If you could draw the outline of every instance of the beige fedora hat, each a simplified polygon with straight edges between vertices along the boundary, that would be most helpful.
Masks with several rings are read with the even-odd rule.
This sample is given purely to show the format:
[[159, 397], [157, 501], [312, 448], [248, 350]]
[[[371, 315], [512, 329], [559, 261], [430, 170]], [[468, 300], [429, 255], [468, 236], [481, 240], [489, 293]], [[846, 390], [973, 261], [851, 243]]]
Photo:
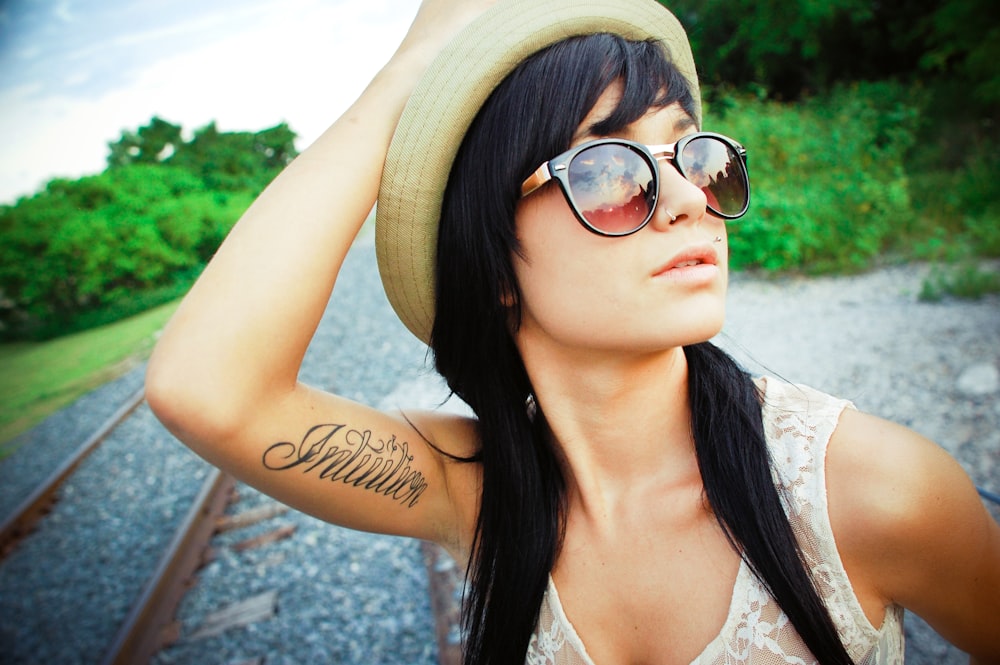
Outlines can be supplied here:
[[[673, 63], [690, 83], [697, 104], [700, 99], [696, 71], [686, 33], [674, 16], [655, 0], [502, 0], [470, 24], [439, 54], [418, 83], [403, 112], [387, 153], [376, 209], [376, 250], [380, 274], [388, 299], [402, 322], [420, 339], [429, 344], [435, 313], [435, 264], [438, 227], [444, 190], [457, 149], [477, 112], [495, 87], [527, 56], [571, 36], [606, 32], [632, 39], [657, 39], [665, 45]], [[695, 119], [700, 123], [700, 106]]]

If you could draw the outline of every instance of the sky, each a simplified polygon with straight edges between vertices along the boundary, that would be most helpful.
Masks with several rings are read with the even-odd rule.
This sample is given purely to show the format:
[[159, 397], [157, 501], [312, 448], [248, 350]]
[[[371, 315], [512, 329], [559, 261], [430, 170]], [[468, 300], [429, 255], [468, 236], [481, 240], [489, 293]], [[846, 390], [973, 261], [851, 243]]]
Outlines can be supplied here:
[[393, 52], [416, 13], [419, 0], [0, 0], [0, 203], [12, 203], [20, 196], [34, 193], [53, 177], [75, 178], [104, 170], [109, 142], [148, 123], [154, 115], [183, 127], [187, 135], [214, 120], [221, 131], [257, 131], [285, 121], [299, 136], [297, 146], [301, 151], [344, 111]]

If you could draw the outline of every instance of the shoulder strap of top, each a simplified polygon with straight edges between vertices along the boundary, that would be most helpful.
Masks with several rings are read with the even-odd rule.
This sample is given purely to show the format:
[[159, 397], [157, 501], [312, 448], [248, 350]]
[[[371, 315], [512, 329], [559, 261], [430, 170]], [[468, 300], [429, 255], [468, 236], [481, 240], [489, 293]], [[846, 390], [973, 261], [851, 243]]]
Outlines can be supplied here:
[[896, 610], [888, 611], [881, 630], [871, 624], [856, 597], [838, 551], [828, 511], [825, 461], [829, 443], [844, 410], [853, 407], [852, 403], [806, 386], [786, 383], [769, 378], [765, 380], [764, 402], [762, 414], [765, 433], [772, 458], [773, 473], [793, 529], [821, 597], [831, 610], [831, 616], [849, 652], [859, 662], [866, 661], [873, 653], [901, 653], [901, 628]]

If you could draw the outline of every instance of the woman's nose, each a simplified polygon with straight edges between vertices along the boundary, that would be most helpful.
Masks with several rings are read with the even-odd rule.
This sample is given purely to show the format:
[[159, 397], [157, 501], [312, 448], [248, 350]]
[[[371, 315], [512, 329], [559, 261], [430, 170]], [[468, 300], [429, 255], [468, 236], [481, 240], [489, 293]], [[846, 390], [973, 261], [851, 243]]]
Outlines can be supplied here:
[[700, 221], [707, 213], [707, 199], [703, 190], [685, 178], [670, 161], [660, 162], [660, 180], [657, 207], [650, 224], [665, 229], [672, 225], [686, 221]]

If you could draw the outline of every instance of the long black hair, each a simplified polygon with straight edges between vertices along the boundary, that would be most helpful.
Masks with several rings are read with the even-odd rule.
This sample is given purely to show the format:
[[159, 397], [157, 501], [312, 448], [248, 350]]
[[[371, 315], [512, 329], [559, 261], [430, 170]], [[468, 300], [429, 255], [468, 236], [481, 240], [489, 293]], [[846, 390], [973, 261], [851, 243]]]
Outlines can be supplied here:
[[[676, 103], [695, 118], [693, 94], [660, 45], [602, 34], [567, 39], [529, 57], [500, 84], [479, 112], [459, 149], [445, 194], [437, 248], [436, 313], [431, 342], [437, 368], [453, 392], [469, 404], [477, 415], [481, 447], [476, 457], [482, 467], [481, 503], [467, 577], [467, 596], [463, 616], [466, 664], [522, 665], [564, 532], [565, 483], [554, 449], [547, 439], [544, 411], [526, 408], [533, 390], [510, 331], [518, 325], [520, 293], [513, 269], [513, 257], [518, 250], [514, 220], [520, 184], [537, 165], [568, 148], [576, 129], [608, 86], [619, 81], [625, 90], [618, 108], [593, 131], [597, 134], [612, 134], [641, 117], [648, 109]], [[761, 397], [752, 380], [727, 354], [707, 342], [686, 347], [695, 448], [707, 501], [730, 542], [779, 603], [810, 650], [825, 663], [852, 663], [810, 578], [773, 482], [761, 417]]]

